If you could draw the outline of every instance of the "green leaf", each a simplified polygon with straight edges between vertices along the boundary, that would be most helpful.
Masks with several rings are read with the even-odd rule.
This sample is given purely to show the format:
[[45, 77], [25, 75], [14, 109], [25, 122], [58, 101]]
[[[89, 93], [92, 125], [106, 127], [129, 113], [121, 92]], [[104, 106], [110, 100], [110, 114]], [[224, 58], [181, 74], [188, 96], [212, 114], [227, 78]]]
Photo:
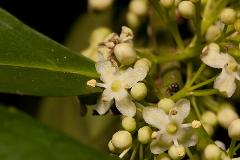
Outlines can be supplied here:
[[0, 107], [0, 129], [1, 127], [0, 136], [0, 159], [3, 160], [113, 160], [115, 159], [81, 144], [62, 134], [48, 128], [38, 122], [35, 121], [31, 118], [17, 111], [12, 111], [5, 109], [7, 108]]
[[74, 53], [68, 49], [50, 39], [25, 25], [7, 12], [0, 8], [0, 82], [0, 92], [24, 94], [43, 96], [64, 96], [88, 94], [100, 91], [99, 90], [90, 88], [86, 86], [86, 82], [90, 79], [98, 76], [95, 70], [94, 63], [87, 59]]

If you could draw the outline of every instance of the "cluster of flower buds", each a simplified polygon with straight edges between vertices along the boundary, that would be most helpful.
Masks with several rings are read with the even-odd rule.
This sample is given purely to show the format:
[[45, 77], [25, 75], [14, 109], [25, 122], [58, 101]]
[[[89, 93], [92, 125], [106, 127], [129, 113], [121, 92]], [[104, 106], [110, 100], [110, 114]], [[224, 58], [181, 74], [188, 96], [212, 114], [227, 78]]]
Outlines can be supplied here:
[[126, 15], [126, 19], [127, 23], [131, 28], [136, 29], [141, 25], [141, 23], [142, 19], [146, 16], [148, 9], [148, 0], [131, 0], [129, 4], [128, 11]]

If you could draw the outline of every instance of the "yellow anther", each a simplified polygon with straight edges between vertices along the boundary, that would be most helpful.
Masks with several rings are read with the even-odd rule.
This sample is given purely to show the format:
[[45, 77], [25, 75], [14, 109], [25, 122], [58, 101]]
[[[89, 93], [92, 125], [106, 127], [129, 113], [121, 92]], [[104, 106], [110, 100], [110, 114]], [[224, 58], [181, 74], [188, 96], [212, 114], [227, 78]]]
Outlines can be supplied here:
[[87, 81], [87, 86], [94, 87], [96, 86], [96, 80], [94, 79], [90, 79], [92, 80]]

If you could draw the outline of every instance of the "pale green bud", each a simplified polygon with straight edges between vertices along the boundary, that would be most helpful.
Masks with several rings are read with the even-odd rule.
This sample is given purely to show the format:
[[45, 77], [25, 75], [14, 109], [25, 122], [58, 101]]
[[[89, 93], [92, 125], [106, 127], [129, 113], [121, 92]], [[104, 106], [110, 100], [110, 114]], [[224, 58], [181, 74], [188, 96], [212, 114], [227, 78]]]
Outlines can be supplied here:
[[235, 10], [231, 8], [227, 8], [223, 9], [220, 15], [220, 20], [225, 24], [230, 25], [228, 24], [233, 24], [235, 22], [237, 15]]
[[206, 33], [205, 38], [207, 42], [212, 42], [216, 40], [221, 34], [221, 31], [219, 27], [215, 25], [213, 25], [209, 27]]
[[171, 8], [173, 6], [174, 2], [174, 0], [160, 0], [160, 4], [164, 7], [167, 8]]
[[234, 26], [235, 30], [238, 32], [240, 32], [240, 19], [239, 19], [235, 21]]
[[132, 136], [128, 131], [124, 131], [123, 130], [116, 132], [113, 136], [111, 141], [114, 147], [117, 149], [123, 150], [131, 146], [132, 144]]
[[204, 152], [204, 156], [206, 160], [219, 160], [221, 155], [221, 151], [219, 147], [218, 147], [214, 144], [210, 144], [205, 148]]
[[164, 153], [161, 154], [156, 157], [156, 160], [171, 160], [168, 154]]
[[186, 152], [184, 146], [181, 145], [177, 146], [173, 145], [169, 148], [168, 152], [169, 156], [174, 160], [179, 160], [183, 158], [185, 156]]
[[147, 95], [147, 88], [145, 84], [140, 82], [137, 83], [132, 87], [130, 91], [131, 95], [135, 100], [139, 101], [144, 99]]
[[116, 149], [113, 145], [111, 141], [110, 140], [108, 144], [109, 152], [110, 150], [113, 154], [116, 150]]
[[216, 140], [214, 143], [220, 148], [223, 150], [226, 150], [226, 146], [225, 145], [222, 141]]
[[236, 120], [232, 121], [228, 129], [228, 134], [230, 138], [236, 140], [240, 140], [240, 119], [234, 119]]
[[207, 123], [204, 123], [202, 124], [204, 129], [210, 137], [214, 134], [214, 130], [213, 126], [212, 126]]
[[121, 44], [117, 44], [114, 49], [114, 53], [118, 61], [123, 65], [129, 65], [133, 63], [136, 59], [136, 53], [132, 45], [128, 43], [119, 43]]
[[148, 8], [147, 1], [145, 0], [132, 0], [129, 5], [129, 11], [140, 17], [141, 16], [142, 16], [146, 15]]
[[150, 142], [151, 141], [152, 129], [148, 126], [143, 126], [145, 127], [141, 127], [138, 131], [138, 141], [143, 144], [146, 144]]
[[232, 108], [228, 107], [223, 107], [218, 111], [217, 115], [218, 121], [221, 126], [226, 129], [228, 128], [232, 121], [238, 118], [238, 115]]
[[134, 131], [136, 128], [136, 122], [134, 118], [130, 117], [125, 117], [124, 119], [123, 117], [122, 123], [122, 127], [126, 130], [130, 132]]
[[140, 20], [140, 18], [135, 14], [131, 12], [128, 12], [126, 16], [126, 19], [127, 23], [130, 27], [135, 29], [139, 27], [141, 23]]
[[102, 11], [106, 9], [111, 6], [111, 5], [113, 1], [114, 0], [88, 0], [88, 7], [91, 9], [95, 10]]
[[141, 67], [145, 69], [146, 69], [147, 73], [148, 72], [151, 66], [151, 63], [148, 59], [144, 58], [140, 58], [142, 59], [137, 60], [135, 64], [134, 63], [134, 68]]
[[183, 1], [179, 3], [178, 9], [180, 14], [185, 18], [190, 19], [194, 17], [195, 16], [196, 8], [195, 10], [195, 5], [190, 1]]
[[168, 98], [165, 98], [161, 99], [158, 103], [158, 107], [165, 111], [166, 114], [169, 114], [169, 112], [174, 106], [175, 105], [174, 101]]
[[217, 117], [215, 113], [210, 111], [207, 111], [203, 113], [201, 118], [203, 123], [206, 123], [212, 126], [215, 126], [216, 125], [218, 121], [217, 122]]
[[111, 34], [111, 30], [108, 28], [104, 27], [100, 27], [96, 29], [91, 33], [90, 40], [90, 45], [93, 46], [97, 46], [99, 43], [103, 42], [108, 35]]

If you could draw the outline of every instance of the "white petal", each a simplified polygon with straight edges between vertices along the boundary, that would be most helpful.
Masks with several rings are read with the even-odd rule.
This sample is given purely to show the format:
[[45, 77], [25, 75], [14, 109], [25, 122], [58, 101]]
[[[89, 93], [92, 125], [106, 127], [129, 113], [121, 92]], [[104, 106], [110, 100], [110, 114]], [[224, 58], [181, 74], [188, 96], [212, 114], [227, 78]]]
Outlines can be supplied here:
[[[188, 115], [190, 111], [190, 104], [189, 100], [185, 99], [182, 99], [178, 100], [173, 108], [171, 109], [170, 113], [171, 115], [169, 116], [179, 123], [182, 123], [183, 121]], [[176, 111], [176, 114], [171, 114], [171, 111], [174, 111], [172, 110]]]
[[198, 138], [197, 134], [195, 133], [193, 129], [189, 127], [190, 128], [184, 128], [183, 131], [182, 137], [179, 138], [179, 143], [180, 143], [187, 147], [194, 146], [197, 144]]
[[134, 68], [134, 69], [130, 67], [126, 71], [121, 74], [120, 79], [122, 82], [125, 88], [130, 88], [138, 82], [143, 80], [146, 76], [147, 75], [147, 71], [144, 68], [140, 67]]
[[112, 81], [113, 79], [114, 73], [116, 72], [116, 68], [114, 67], [113, 66], [111, 62], [109, 61], [99, 61], [101, 62], [97, 62], [95, 66], [97, 71], [100, 75], [100, 79], [104, 82], [108, 81]]
[[109, 101], [106, 101], [102, 100], [102, 97], [98, 102], [96, 106], [96, 111], [101, 115], [106, 113], [109, 109], [113, 103], [113, 100]]
[[214, 88], [219, 90], [221, 92], [227, 95], [227, 97], [231, 97], [234, 93], [236, 89], [235, 79], [235, 75], [236, 74], [227, 72], [225, 68], [223, 68], [221, 73], [220, 74], [215, 80], [214, 84]]
[[136, 108], [135, 104], [134, 104], [129, 96], [127, 96], [121, 99], [115, 99], [115, 103], [117, 108], [120, 112], [122, 114], [126, 116], [133, 117], [136, 113]]
[[234, 60], [235, 61], [233, 57], [232, 58], [229, 54], [221, 53], [220, 53], [215, 50], [210, 50], [206, 49], [205, 52], [204, 50], [201, 56], [201, 60], [207, 65], [214, 68], [223, 68], [226, 63], [231, 60]]
[[142, 114], [145, 121], [147, 123], [161, 130], [161, 129], [165, 130], [165, 127], [169, 122], [168, 116], [166, 115], [164, 111], [158, 108], [154, 107], [146, 107], [145, 109], [144, 107]]
[[102, 100], [107, 101], [111, 101], [113, 98], [113, 94], [111, 90], [109, 89], [105, 89], [102, 94]]
[[150, 145], [150, 149], [153, 154], [160, 154], [169, 149], [167, 148], [169, 147], [161, 147], [159, 143], [159, 141], [160, 140], [156, 139], [152, 141]]

